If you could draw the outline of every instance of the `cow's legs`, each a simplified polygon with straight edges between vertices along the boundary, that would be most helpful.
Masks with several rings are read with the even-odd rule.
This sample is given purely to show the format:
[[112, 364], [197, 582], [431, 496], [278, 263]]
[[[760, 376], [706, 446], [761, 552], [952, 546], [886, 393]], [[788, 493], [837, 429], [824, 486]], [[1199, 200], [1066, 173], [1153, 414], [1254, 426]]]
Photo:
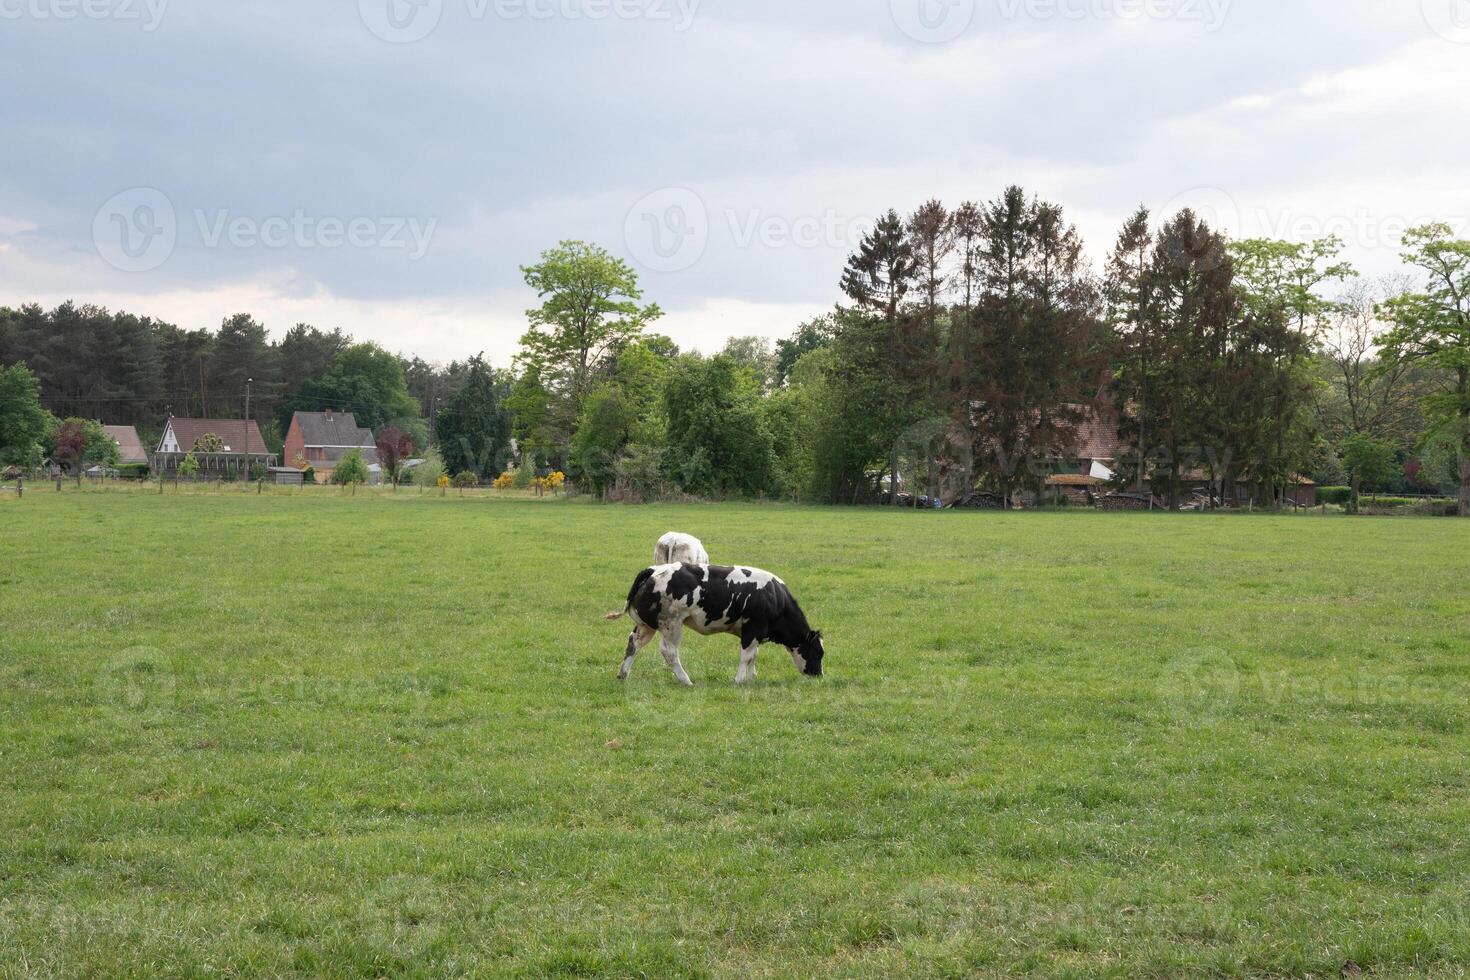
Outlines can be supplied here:
[[686, 686], [694, 686], [692, 682], [685, 671], [681, 663], [679, 653], [682, 634], [682, 623], [677, 623], [663, 629], [661, 639], [661, 651], [669, 667], [680, 683]]
[[756, 660], [759, 649], [759, 642], [754, 641], [741, 647], [740, 664], [735, 680], [736, 684], [744, 684], [756, 680]]
[[618, 676], [619, 680], [624, 680], [629, 676], [637, 653], [651, 642], [657, 631], [639, 624], [629, 638], [623, 662]]

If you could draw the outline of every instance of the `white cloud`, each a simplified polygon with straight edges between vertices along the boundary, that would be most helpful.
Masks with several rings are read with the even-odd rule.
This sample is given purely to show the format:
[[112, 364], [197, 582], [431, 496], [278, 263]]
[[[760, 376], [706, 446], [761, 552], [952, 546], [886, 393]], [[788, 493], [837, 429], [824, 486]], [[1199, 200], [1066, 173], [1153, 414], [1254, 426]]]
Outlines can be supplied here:
[[[636, 260], [623, 234], [631, 206], [659, 188], [688, 188], [700, 197], [709, 236], [698, 260], [673, 272], [641, 270], [648, 297], [670, 312], [660, 327], [685, 345], [713, 350], [727, 333], [780, 335], [835, 302], [843, 260], [864, 226], [883, 209], [994, 197], [1010, 182], [1065, 205], [1098, 260], [1135, 206], [1204, 202], [1239, 234], [1342, 233], [1370, 272], [1394, 266], [1393, 229], [1413, 218], [1470, 214], [1461, 163], [1470, 153], [1462, 96], [1470, 82], [1470, 50], [1433, 34], [1415, 3], [1333, 0], [1228, 5], [1218, 31], [1179, 19], [1047, 16], [1052, 4], [1023, 5], [1008, 19], [1000, 0], [978, 0], [975, 20], [953, 44], [917, 44], [894, 25], [887, 0], [835, 3], [768, 0], [701, 6], [689, 32], [649, 23], [472, 20], [448, 2], [442, 27], [422, 44], [384, 45], [358, 20], [356, 6], [267, 0], [247, 5], [172, 5], [158, 31], [144, 35], [126, 25], [9, 23], [0, 80], [9, 94], [0, 127], [9, 154], [0, 184], [0, 302], [89, 300], [198, 327], [247, 310], [278, 331], [303, 320], [441, 360], [485, 351], [504, 364], [534, 302], [517, 270], [562, 238], [587, 238]], [[187, 218], [196, 209], [266, 218], [302, 209], [317, 217], [406, 216], [439, 222], [428, 255], [415, 263], [381, 250], [201, 248]], [[182, 215], [178, 248], [158, 270], [127, 276], [103, 265], [90, 241], [97, 206], [128, 187], [161, 187]]]

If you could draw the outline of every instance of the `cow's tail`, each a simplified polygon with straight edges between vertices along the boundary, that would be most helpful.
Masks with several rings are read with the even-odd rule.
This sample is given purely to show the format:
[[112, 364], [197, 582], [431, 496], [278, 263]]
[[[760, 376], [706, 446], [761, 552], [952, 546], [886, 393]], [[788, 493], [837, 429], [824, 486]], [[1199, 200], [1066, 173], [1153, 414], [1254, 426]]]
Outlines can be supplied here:
[[622, 610], [609, 613], [603, 618], [608, 621], [616, 621], [628, 614], [639, 591], [648, 580], [654, 575], [655, 568], [648, 568], [641, 572], [635, 580], [629, 592], [625, 606]]

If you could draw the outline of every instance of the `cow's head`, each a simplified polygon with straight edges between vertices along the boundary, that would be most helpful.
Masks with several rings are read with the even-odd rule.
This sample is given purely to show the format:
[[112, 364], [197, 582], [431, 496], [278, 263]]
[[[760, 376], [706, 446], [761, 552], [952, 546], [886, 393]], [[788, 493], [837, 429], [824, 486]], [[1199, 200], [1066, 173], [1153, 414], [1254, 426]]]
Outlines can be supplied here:
[[798, 667], [806, 676], [819, 677], [823, 675], [822, 665], [824, 654], [823, 638], [820, 632], [812, 631], [800, 645], [793, 650], [793, 657]]

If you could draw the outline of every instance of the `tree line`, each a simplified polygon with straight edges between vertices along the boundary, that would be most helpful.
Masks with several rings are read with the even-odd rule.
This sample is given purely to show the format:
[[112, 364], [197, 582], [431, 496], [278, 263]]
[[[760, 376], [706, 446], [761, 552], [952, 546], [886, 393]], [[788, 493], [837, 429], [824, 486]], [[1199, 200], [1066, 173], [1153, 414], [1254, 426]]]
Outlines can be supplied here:
[[75, 304], [0, 310], [0, 365], [26, 364], [53, 415], [135, 425], [152, 436], [168, 414], [241, 416], [249, 386], [251, 413], [277, 445], [294, 410], [354, 411], [361, 424], [437, 448], [448, 471], [493, 478], [512, 462], [512, 437], [523, 466], [567, 472], [587, 492], [630, 499], [694, 496], [769, 496], [849, 504], [921, 495], [949, 501], [983, 487], [1009, 502], [1075, 462], [1081, 425], [1104, 420], [1124, 447], [1111, 462], [1114, 485], [1153, 494], [1173, 508], [1201, 480], [1222, 499], [1243, 485], [1261, 506], [1279, 506], [1299, 475], [1360, 488], [1430, 491], [1459, 487], [1462, 513], [1470, 513], [1470, 247], [1439, 223], [1411, 230], [1404, 239], [1405, 275], [1369, 283], [1341, 259], [1341, 241], [1231, 240], [1189, 210], [1157, 218], [1142, 208], [1125, 222], [1097, 270], [1061, 206], [1012, 187], [986, 202], [927, 202], [910, 215], [886, 212], [846, 261], [839, 283], [844, 302], [773, 345], [759, 337], [736, 337], [714, 356], [687, 353], [655, 329], [663, 310], [645, 298], [633, 267], [593, 243], [563, 241], [521, 272], [538, 297], [514, 363], [497, 370], [478, 357], [439, 366], [300, 323], [276, 341], [248, 314], [231, 317], [215, 333]]

